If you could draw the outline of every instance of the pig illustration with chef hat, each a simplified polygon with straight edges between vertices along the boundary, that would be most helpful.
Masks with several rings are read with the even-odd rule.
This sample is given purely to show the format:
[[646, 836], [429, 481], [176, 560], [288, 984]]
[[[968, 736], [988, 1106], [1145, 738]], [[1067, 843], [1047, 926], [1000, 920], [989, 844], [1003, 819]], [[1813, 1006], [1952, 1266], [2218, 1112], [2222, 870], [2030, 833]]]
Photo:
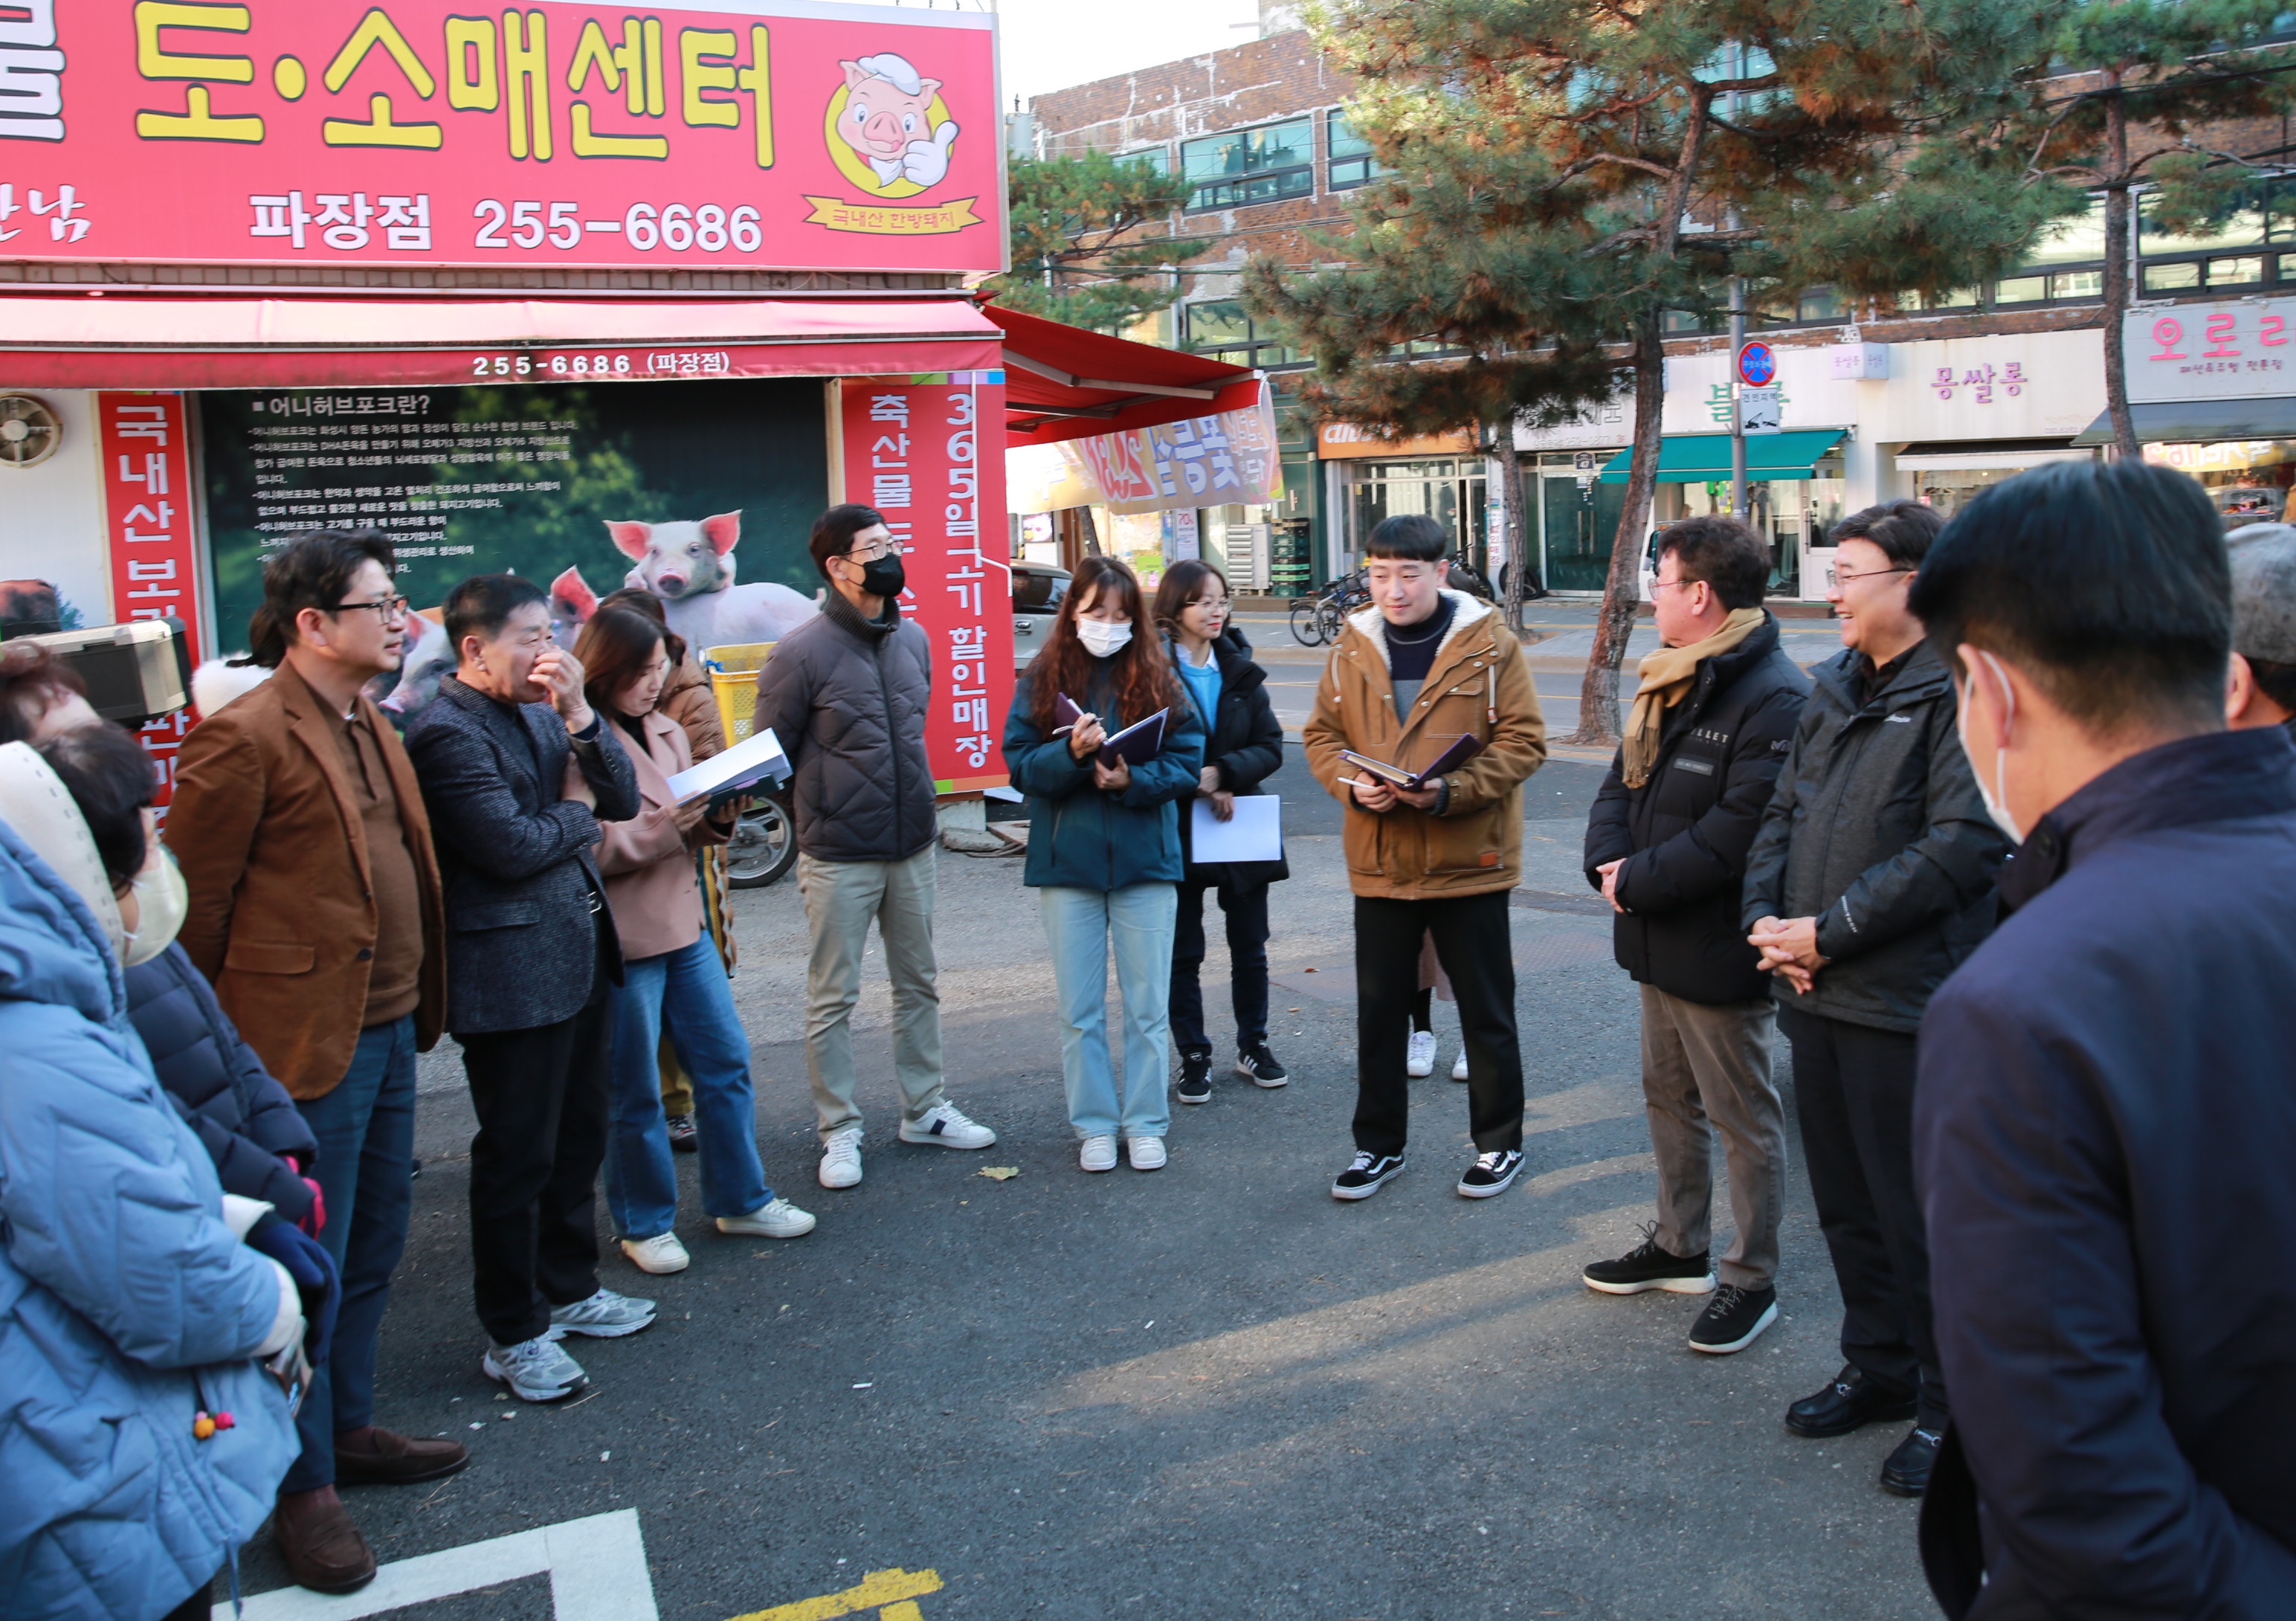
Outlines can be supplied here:
[[[616, 545], [636, 562], [623, 581], [624, 586], [647, 590], [662, 600], [668, 626], [697, 653], [718, 645], [775, 641], [818, 611], [814, 602], [786, 585], [772, 583], [736, 584], [734, 549], [740, 538], [739, 511], [693, 520], [651, 523], [631, 520], [608, 521], [606, 527]], [[573, 608], [576, 622], [587, 618], [581, 599], [595, 603], [576, 571], [569, 570], [554, 588], [554, 596]]]
[[837, 119], [838, 135], [868, 164], [881, 188], [890, 188], [905, 181], [922, 189], [939, 183], [948, 172], [950, 146], [960, 131], [954, 121], [932, 122], [931, 109], [943, 81], [925, 78], [903, 56], [886, 53], [840, 62], [846, 77], [846, 102]]

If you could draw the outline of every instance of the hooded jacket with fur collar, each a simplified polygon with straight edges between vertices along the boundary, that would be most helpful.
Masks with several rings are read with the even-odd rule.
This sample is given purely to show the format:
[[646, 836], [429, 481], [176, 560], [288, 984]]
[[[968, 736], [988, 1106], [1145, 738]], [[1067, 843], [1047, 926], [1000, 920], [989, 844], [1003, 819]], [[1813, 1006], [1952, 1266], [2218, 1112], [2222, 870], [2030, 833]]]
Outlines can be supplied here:
[[[1384, 618], [1376, 605], [1350, 617], [1328, 661], [1302, 741], [1310, 769], [1319, 782], [1345, 806], [1344, 843], [1352, 891], [1365, 897], [1417, 900], [1511, 889], [1521, 879], [1522, 782], [1545, 762], [1546, 749], [1542, 712], [1522, 649], [1489, 603], [1449, 589], [1454, 617], [1406, 719], [1396, 713]], [[1464, 733], [1482, 740], [1483, 749], [1447, 776], [1450, 791], [1441, 816], [1402, 804], [1382, 815], [1362, 810], [1344, 780], [1357, 774], [1340, 755], [1343, 748], [1413, 770], [1431, 763]]]

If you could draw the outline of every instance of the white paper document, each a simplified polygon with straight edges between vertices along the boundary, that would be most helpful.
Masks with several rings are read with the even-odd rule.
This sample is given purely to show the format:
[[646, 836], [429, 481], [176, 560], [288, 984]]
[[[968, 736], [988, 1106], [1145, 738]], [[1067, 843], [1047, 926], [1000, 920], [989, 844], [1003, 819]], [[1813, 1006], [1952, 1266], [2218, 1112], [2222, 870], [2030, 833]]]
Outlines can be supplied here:
[[706, 798], [746, 788], [770, 778], [787, 778], [791, 769], [773, 731], [769, 727], [701, 763], [668, 778], [668, 785], [676, 803], [682, 806]]
[[1240, 796], [1234, 800], [1234, 818], [1223, 823], [1215, 816], [1210, 798], [1199, 798], [1191, 802], [1191, 847], [1193, 860], [1197, 863], [1257, 862], [1275, 861], [1282, 858], [1281, 796]]

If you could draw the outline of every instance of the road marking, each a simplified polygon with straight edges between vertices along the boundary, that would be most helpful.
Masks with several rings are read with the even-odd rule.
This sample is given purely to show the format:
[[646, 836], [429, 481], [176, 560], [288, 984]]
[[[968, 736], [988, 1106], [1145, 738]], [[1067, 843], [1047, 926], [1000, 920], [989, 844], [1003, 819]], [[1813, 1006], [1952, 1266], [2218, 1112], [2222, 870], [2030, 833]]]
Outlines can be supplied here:
[[[530, 1530], [381, 1566], [373, 1582], [355, 1593], [331, 1597], [295, 1586], [249, 1598], [244, 1604], [245, 1621], [351, 1621], [545, 1573], [550, 1579], [555, 1621], [659, 1621], [636, 1510], [624, 1510]], [[233, 1608], [227, 1602], [213, 1608], [213, 1621], [233, 1621]], [[824, 1617], [846, 1611], [821, 1611]]]
[[909, 1572], [897, 1568], [869, 1573], [859, 1584], [839, 1592], [815, 1597], [734, 1617], [732, 1621], [831, 1621], [875, 1609], [880, 1621], [923, 1621], [922, 1609], [912, 1601], [940, 1591], [945, 1584], [933, 1569]]

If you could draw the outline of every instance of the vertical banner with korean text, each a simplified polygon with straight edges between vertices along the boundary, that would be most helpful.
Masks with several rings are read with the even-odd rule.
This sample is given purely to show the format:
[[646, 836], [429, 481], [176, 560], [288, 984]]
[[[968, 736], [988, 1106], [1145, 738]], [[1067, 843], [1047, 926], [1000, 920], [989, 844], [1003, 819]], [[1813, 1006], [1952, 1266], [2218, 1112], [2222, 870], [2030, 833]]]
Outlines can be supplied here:
[[[184, 623], [194, 660], [201, 645], [193, 519], [184, 397], [180, 392], [100, 392], [96, 397], [114, 619], [123, 621], [174, 617]], [[194, 716], [186, 709], [147, 723], [140, 737], [159, 777], [155, 804], [163, 811], [171, 798], [177, 749]]]
[[1015, 675], [1004, 500], [1002, 372], [988, 371], [883, 379], [848, 378], [840, 383], [845, 499], [877, 508], [906, 553], [901, 610], [925, 631], [932, 657], [932, 696], [925, 741], [938, 793], [973, 793], [1008, 782], [998, 749]]

